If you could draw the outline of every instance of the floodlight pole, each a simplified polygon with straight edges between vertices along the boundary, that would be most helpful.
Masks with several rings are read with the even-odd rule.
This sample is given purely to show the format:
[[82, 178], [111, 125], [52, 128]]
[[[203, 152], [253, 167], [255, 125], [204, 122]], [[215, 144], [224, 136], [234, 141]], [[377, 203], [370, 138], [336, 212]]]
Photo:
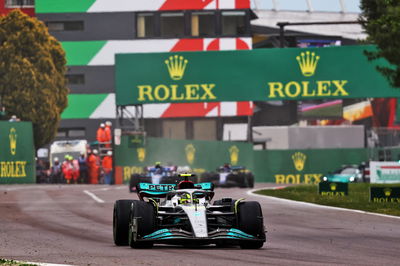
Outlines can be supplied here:
[[279, 28], [279, 30], [280, 48], [284, 48], [285, 46], [285, 27], [288, 26], [300, 26], [319, 25], [330, 25], [349, 24], [359, 24], [363, 22], [361, 21], [327, 21], [323, 22], [278, 22], [277, 25]]

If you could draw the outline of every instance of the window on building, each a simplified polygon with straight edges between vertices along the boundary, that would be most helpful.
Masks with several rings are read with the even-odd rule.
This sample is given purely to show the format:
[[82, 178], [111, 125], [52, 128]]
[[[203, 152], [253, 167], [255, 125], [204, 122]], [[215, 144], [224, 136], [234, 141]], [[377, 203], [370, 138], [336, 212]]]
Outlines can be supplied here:
[[154, 14], [150, 13], [139, 13], [137, 16], [137, 36], [138, 38], [149, 37], [154, 37], [155, 35], [155, 30], [154, 32], [155, 27], [155, 23]]
[[56, 135], [57, 138], [70, 138], [85, 137], [85, 133], [86, 134], [85, 128], [59, 128]]
[[50, 32], [51, 31], [80, 31], [84, 30], [84, 25], [83, 21], [50, 21], [52, 22], [47, 22], [46, 24]]
[[160, 16], [160, 24], [161, 37], [179, 37], [184, 36], [184, 14], [181, 12], [169, 12], [167, 13], [161, 13]]
[[245, 11], [223, 11], [222, 14], [222, 35], [242, 35], [246, 33], [246, 15]]
[[6, 8], [19, 7], [34, 7], [34, 0], [6, 0], [6, 4], [5, 6]]
[[85, 75], [83, 74], [68, 74], [66, 75], [65, 75], [68, 84], [73, 85], [85, 84]]
[[192, 36], [202, 36], [200, 37], [214, 36], [216, 35], [215, 30], [215, 16], [213, 12], [209, 12], [205, 11], [207, 12], [194, 12], [192, 13], [191, 26], [191, 32]]

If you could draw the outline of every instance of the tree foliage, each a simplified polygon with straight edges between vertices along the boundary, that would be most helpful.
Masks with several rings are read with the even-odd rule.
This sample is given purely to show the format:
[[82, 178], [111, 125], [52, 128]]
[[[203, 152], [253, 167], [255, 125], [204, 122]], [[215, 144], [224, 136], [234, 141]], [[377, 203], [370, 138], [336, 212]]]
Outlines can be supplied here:
[[62, 112], [66, 108], [68, 91], [65, 79], [66, 63], [65, 54], [59, 42], [49, 34], [46, 26], [41, 22], [24, 14], [18, 10], [14, 10], [7, 15], [0, 17], [0, 102], [6, 109], [8, 116], [15, 115], [23, 121], [31, 121], [33, 124], [35, 144], [37, 148], [49, 143], [55, 136]]
[[394, 66], [392, 67], [378, 67], [378, 70], [383, 73], [394, 87], [400, 87], [400, 0], [361, 0], [361, 11], [362, 9], [361, 19], [363, 27], [368, 35], [368, 40], [377, 45], [377, 51], [367, 53], [368, 57], [372, 60], [380, 58], [384, 58]]

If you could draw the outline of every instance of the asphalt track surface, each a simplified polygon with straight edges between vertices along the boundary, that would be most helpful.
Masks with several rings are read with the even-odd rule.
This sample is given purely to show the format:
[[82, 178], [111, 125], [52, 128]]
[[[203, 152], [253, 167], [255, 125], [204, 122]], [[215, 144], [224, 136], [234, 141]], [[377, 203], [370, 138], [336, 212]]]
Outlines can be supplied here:
[[[236, 247], [226, 248], [218, 248], [214, 246], [196, 247], [185, 247], [160, 245], [148, 250], [135, 250], [128, 247], [114, 247], [112, 236], [112, 210], [115, 199], [136, 198], [136, 194], [129, 194], [127, 186], [79, 185], [12, 185], [0, 187], [0, 258], [39, 262], [80, 265], [237, 265], [400, 265], [400, 219], [324, 208], [271, 198], [249, 196], [246, 189], [233, 188], [227, 189], [216, 189], [215, 199], [226, 197], [240, 198], [244, 196], [248, 200], [258, 200], [262, 205], [267, 234], [267, 242], [261, 250], [242, 250]], [[257, 184], [258, 188], [268, 184]]]

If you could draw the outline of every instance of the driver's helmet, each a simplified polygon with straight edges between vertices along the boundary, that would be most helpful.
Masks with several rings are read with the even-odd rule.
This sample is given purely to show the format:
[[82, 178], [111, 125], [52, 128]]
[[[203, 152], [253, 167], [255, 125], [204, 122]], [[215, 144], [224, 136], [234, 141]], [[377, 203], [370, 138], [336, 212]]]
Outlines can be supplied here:
[[184, 192], [186, 193], [182, 193], [180, 196], [180, 203], [183, 204], [190, 204], [192, 200], [191, 195], [190, 193]]
[[155, 168], [162, 168], [161, 163], [162, 162], [155, 162]]
[[225, 163], [223, 166], [223, 170], [226, 171], [230, 171], [231, 167], [229, 163]]

